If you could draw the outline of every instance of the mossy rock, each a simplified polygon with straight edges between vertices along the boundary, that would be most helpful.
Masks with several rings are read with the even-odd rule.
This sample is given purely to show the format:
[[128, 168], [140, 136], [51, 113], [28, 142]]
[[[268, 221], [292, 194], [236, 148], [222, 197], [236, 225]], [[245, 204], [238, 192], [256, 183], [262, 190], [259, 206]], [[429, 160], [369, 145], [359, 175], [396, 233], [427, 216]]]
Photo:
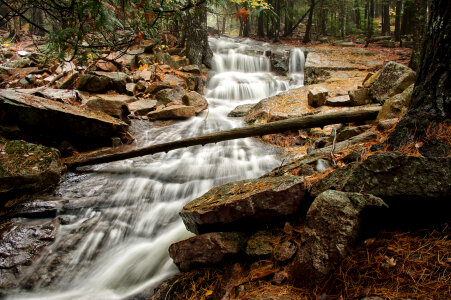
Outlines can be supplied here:
[[30, 143], [20, 140], [12, 140], [1, 145], [2, 151], [0, 155], [0, 198], [3, 200], [29, 193], [33, 193], [45, 190], [59, 183], [62, 171], [62, 166], [60, 160], [60, 152], [56, 149]]

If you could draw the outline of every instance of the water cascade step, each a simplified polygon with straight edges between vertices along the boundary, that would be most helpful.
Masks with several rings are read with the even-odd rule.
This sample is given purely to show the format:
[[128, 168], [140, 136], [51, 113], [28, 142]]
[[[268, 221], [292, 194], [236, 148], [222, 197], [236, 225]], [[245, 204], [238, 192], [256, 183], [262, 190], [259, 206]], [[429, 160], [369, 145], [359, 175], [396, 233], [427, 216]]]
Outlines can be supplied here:
[[[280, 164], [279, 150], [265, 145], [254, 139], [247, 138], [222, 142], [205, 146], [197, 146], [96, 166], [97, 169], [117, 169], [117, 173], [68, 174], [55, 192], [49, 198], [65, 200], [59, 216], [62, 224], [56, 240], [33, 265], [28, 267], [27, 275], [21, 279], [22, 290], [12, 292], [10, 299], [126, 299], [141, 294], [148, 294], [163, 280], [176, 273], [177, 269], [167, 253], [170, 244], [192, 236], [184, 226], [178, 214], [186, 203], [203, 194], [213, 187], [237, 180], [259, 177]], [[299, 80], [288, 77], [278, 77], [270, 72], [270, 62], [264, 51], [269, 45], [254, 41], [225, 38], [217, 39], [211, 38], [210, 43], [214, 53], [214, 64], [206, 94], [210, 110], [192, 118], [163, 127], [147, 127], [136, 121], [132, 126], [140, 126], [140, 133], [136, 134], [138, 148], [240, 127], [244, 121], [226, 116], [236, 105], [257, 103], [261, 99], [303, 84]], [[289, 70], [295, 75], [302, 75], [302, 52], [293, 49]]]

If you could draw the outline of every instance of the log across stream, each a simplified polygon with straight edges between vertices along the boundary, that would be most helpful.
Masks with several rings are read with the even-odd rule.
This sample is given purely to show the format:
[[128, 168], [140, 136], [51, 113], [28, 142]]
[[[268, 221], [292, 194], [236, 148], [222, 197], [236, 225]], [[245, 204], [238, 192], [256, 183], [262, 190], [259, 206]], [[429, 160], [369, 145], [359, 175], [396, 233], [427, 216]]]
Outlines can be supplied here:
[[260, 136], [268, 134], [280, 133], [285, 131], [317, 127], [333, 124], [342, 123], [367, 121], [375, 119], [381, 107], [373, 107], [355, 111], [348, 111], [317, 115], [307, 116], [299, 118], [278, 121], [266, 124], [250, 126], [242, 128], [237, 128], [185, 139], [177, 141], [165, 143], [114, 153], [99, 153], [93, 156], [82, 157], [77, 159], [66, 161], [67, 169], [72, 170], [78, 167], [95, 164], [104, 163], [126, 159], [163, 152], [198, 145], [204, 145], [229, 140], [251, 137]]

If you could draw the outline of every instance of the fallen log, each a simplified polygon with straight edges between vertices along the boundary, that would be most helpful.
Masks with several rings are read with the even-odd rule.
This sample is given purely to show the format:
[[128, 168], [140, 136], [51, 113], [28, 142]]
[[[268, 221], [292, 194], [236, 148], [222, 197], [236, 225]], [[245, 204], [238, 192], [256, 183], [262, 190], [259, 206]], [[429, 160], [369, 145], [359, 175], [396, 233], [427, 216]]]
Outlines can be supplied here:
[[113, 153], [109, 151], [106, 153], [98, 153], [91, 156], [79, 157], [65, 162], [69, 170], [73, 170], [78, 167], [121, 160], [163, 152], [191, 146], [215, 143], [228, 140], [244, 138], [284, 132], [290, 130], [318, 127], [333, 124], [353, 122], [358, 122], [375, 119], [381, 107], [372, 107], [356, 111], [346, 111], [307, 116], [299, 118], [284, 120], [260, 125], [256, 125], [228, 130], [166, 143], [158, 144], [136, 149], [132, 149], [121, 152]]

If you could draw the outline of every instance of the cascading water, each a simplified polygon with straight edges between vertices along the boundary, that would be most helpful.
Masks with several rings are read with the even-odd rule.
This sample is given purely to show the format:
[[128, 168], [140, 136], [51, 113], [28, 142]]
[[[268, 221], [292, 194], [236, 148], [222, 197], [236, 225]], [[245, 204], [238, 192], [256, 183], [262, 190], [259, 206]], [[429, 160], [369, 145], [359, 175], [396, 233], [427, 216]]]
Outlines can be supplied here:
[[[69, 174], [52, 197], [66, 202], [60, 216], [62, 224], [57, 239], [31, 268], [29, 274], [22, 281], [22, 286], [32, 291], [28, 294], [21, 291], [10, 299], [123, 299], [143, 292], [148, 294], [157, 284], [178, 271], [167, 254], [169, 245], [192, 235], [185, 228], [178, 214], [184, 204], [208, 191], [211, 187], [242, 179], [258, 177], [280, 164], [275, 149], [264, 145], [254, 139], [241, 139], [203, 146], [196, 146], [155, 155], [117, 162], [95, 167], [99, 172], [91, 174]], [[270, 62], [263, 52], [254, 53], [256, 43], [246, 39], [240, 43], [230, 39], [210, 39], [214, 54], [214, 68], [206, 94], [209, 105], [209, 111], [191, 119], [164, 127], [152, 127], [137, 135], [138, 146], [161, 143], [242, 126], [242, 120], [228, 118], [227, 113], [239, 104], [252, 103], [300, 84], [288, 78], [278, 78], [269, 72]], [[295, 49], [290, 60], [291, 75], [302, 74], [302, 69], [295, 64], [302, 64], [301, 54]]]

